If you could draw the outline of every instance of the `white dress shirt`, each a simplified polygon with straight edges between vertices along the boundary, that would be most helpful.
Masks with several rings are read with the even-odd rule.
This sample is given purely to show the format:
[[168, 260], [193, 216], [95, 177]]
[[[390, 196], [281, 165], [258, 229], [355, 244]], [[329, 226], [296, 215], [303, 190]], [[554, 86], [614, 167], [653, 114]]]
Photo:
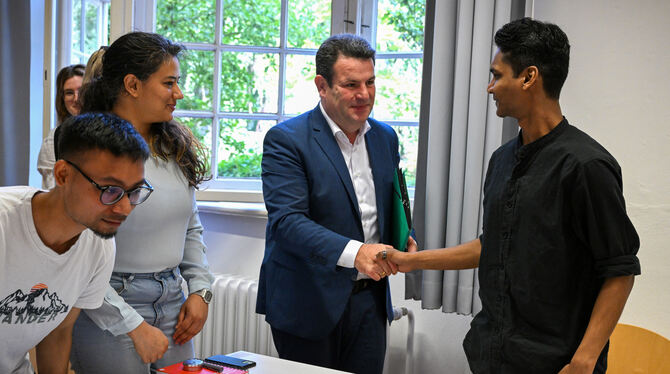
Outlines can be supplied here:
[[[380, 239], [377, 216], [376, 196], [374, 182], [365, 140], [365, 134], [372, 128], [366, 120], [364, 127], [358, 132], [353, 145], [339, 126], [329, 117], [320, 102], [320, 109], [331, 129], [341, 151], [349, 172], [350, 177], [354, 188], [359, 208], [364, 235], [365, 243], [379, 243]], [[364, 243], [356, 240], [350, 240], [344, 249], [337, 263], [338, 266], [353, 268], [356, 256], [360, 248]], [[370, 278], [365, 274], [359, 273], [357, 279]]]

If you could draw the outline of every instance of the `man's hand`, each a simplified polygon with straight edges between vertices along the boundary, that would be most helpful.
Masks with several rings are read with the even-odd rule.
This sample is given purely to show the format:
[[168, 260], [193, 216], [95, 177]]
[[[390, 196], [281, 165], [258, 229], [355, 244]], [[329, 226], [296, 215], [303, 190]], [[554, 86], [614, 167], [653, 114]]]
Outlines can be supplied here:
[[138, 354], [144, 363], [151, 363], [161, 358], [167, 350], [169, 345], [168, 339], [161, 330], [148, 324], [145, 320], [137, 328], [128, 333], [128, 335], [132, 340]]
[[389, 261], [381, 258], [382, 257], [376, 255], [384, 250], [388, 251], [394, 249], [391, 246], [383, 244], [363, 244], [360, 248], [356, 256], [354, 263], [355, 268], [361, 273], [364, 273], [374, 280], [378, 281], [387, 275], [396, 274], [398, 270], [397, 266]]
[[[418, 249], [416, 241], [410, 236], [408, 239], [407, 243], [407, 253], [401, 251], [392, 248], [386, 250], [386, 258], [388, 262], [397, 266], [399, 272], [408, 272], [414, 270], [414, 266], [411, 266], [409, 262], [410, 258], [407, 254], [408, 253], [416, 253]], [[379, 259], [383, 259], [383, 251], [377, 253], [376, 257]]]
[[618, 321], [634, 283], [634, 276], [632, 275], [607, 278], [604, 282], [599, 293], [592, 311], [588, 326], [580, 344], [573, 356], [569, 364], [564, 367], [559, 373], [561, 374], [592, 373], [601, 352], [611, 335]]
[[417, 242], [410, 236], [408, 237], [407, 246], [407, 252], [411, 253], [416, 252], [417, 252], [418, 248]]
[[191, 294], [182, 306], [178, 318], [178, 322], [175, 328], [175, 332], [173, 335], [173, 339], [176, 344], [183, 344], [191, 340], [203, 327], [206, 321], [208, 314], [208, 306], [204, 301], [201, 296], [195, 294]]
[[[403, 252], [392, 248], [386, 250], [387, 260], [391, 263], [396, 265], [399, 271], [405, 273], [416, 269], [410, 262], [411, 255], [407, 253], [412, 253], [416, 252], [416, 242], [414, 242], [414, 248], [411, 248], [408, 242], [408, 252]], [[382, 251], [376, 255], [380, 260], [383, 255]]]

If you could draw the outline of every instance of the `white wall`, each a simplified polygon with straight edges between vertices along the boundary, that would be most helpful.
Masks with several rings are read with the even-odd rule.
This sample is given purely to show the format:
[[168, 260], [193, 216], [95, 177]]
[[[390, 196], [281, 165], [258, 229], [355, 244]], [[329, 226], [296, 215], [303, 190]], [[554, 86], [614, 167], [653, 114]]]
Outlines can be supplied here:
[[535, 18], [556, 23], [566, 32], [571, 42], [571, 68], [561, 99], [563, 113], [572, 123], [587, 132], [609, 150], [620, 163], [624, 178], [624, 194], [629, 214], [640, 236], [641, 245], [639, 253], [643, 274], [638, 278], [620, 321], [644, 327], [670, 338], [670, 298], [667, 291], [670, 287], [670, 258], [667, 253], [668, 234], [670, 230], [670, 93], [667, 76], [670, 65], [670, 49], [667, 44], [670, 33], [670, 0], [593, 0], [589, 1], [573, 0], [554, 1], [548, 0], [535, 0], [534, 14]]
[[[590, 1], [572, 0], [536, 0], [534, 4], [535, 18], [556, 23], [567, 33], [572, 45], [570, 73], [562, 94], [562, 108], [568, 119], [602, 143], [619, 161], [624, 173], [624, 192], [629, 213], [641, 239], [640, 257], [643, 274], [638, 278], [622, 318], [622, 322], [640, 325], [670, 338], [670, 299], [667, 295], [670, 284], [670, 259], [664, 252], [670, 220], [670, 91], [667, 87], [670, 50], [667, 46], [667, 37], [670, 33], [670, 0], [594, 0]], [[419, 302], [403, 300], [404, 284], [402, 276], [391, 277], [394, 304], [410, 307], [416, 315], [415, 350], [415, 373], [468, 373], [461, 343], [469, 327], [470, 317], [420, 310]], [[214, 271], [256, 276], [262, 259], [265, 219], [202, 213], [202, 219], [206, 230], [205, 239], [209, 247], [209, 258]], [[392, 324], [387, 366], [387, 374], [403, 373], [407, 324], [405, 319]]]

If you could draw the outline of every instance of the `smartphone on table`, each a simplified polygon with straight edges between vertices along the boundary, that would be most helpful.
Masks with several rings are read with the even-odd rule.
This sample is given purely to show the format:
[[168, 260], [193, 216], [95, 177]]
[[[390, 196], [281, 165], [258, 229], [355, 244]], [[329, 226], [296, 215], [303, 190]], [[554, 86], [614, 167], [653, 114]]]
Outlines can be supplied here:
[[256, 364], [255, 362], [247, 359], [243, 359], [225, 355], [215, 355], [205, 359], [204, 361], [212, 363], [223, 366], [246, 370], [255, 366]]

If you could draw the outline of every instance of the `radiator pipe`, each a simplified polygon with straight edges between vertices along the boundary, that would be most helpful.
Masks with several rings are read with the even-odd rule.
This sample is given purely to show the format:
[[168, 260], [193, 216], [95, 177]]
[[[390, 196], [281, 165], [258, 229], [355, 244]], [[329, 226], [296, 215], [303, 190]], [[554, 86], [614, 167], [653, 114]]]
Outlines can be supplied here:
[[407, 353], [405, 365], [405, 373], [409, 374], [413, 373], [413, 357], [414, 351], [413, 347], [414, 333], [414, 323], [415, 325], [414, 315], [412, 310], [405, 307], [393, 307], [394, 320], [398, 320], [406, 315], [408, 319], [408, 325], [407, 348]]

